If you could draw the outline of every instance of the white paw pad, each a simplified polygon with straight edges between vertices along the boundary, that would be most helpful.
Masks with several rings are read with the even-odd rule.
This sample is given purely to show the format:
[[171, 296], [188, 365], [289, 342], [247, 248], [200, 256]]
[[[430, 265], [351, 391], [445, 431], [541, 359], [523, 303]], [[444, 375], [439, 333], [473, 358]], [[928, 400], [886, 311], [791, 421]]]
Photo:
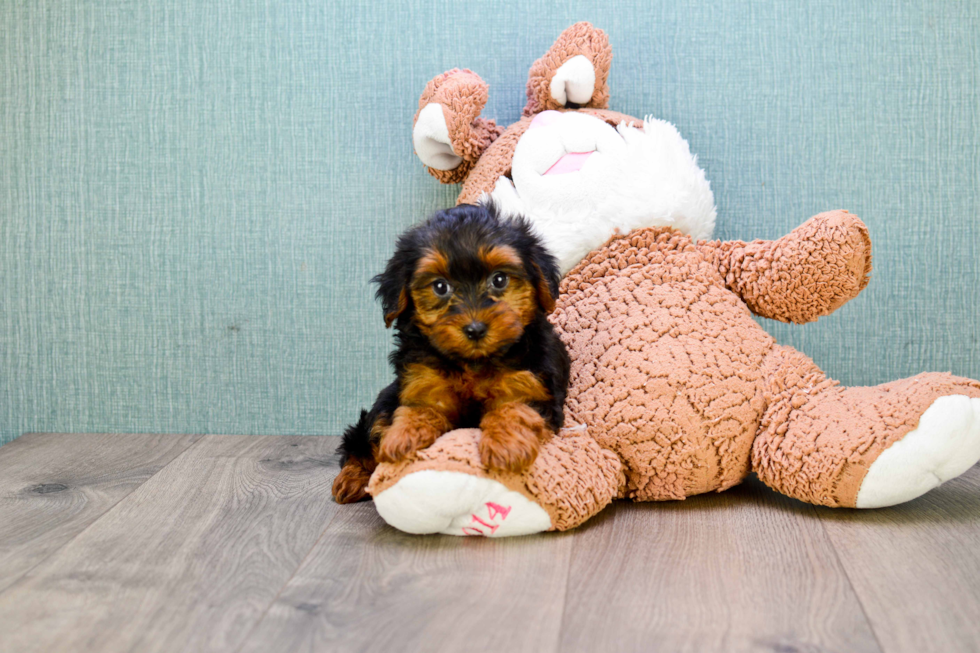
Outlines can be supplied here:
[[957, 394], [938, 398], [921, 416], [918, 426], [885, 450], [871, 466], [860, 488], [857, 499], [857, 508], [874, 508], [894, 505], [914, 499], [944, 482], [961, 475], [980, 460], [980, 399]]
[[569, 101], [581, 105], [590, 102], [595, 86], [595, 70], [590, 60], [583, 55], [576, 55], [561, 65], [552, 78], [549, 89], [553, 99], [564, 107]]
[[416, 153], [426, 166], [439, 170], [452, 170], [459, 166], [463, 159], [455, 153], [452, 147], [442, 105], [435, 103], [429, 103], [421, 110], [413, 130], [413, 143]]
[[404, 532], [416, 534], [439, 533], [453, 535], [472, 535], [492, 537], [517, 536], [545, 531], [551, 528], [550, 518], [544, 509], [521, 494], [508, 489], [499, 482], [458, 472], [426, 470], [408, 474], [391, 487], [374, 497], [375, 506], [382, 518], [390, 525]]

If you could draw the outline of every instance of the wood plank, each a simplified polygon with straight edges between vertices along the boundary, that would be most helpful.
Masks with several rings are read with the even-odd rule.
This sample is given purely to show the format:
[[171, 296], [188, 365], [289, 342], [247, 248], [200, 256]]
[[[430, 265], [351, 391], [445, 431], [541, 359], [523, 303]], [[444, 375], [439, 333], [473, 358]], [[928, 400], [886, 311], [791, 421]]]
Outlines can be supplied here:
[[814, 507], [777, 495], [754, 479], [725, 493], [695, 497], [682, 502], [636, 504], [618, 503], [577, 535], [573, 548], [561, 643], [561, 651], [815, 651], [836, 650], [854, 652], [880, 650], [826, 533], [816, 517]]
[[867, 511], [824, 511], [823, 523], [859, 597], [885, 653], [980, 651], [980, 466], [975, 466], [964, 475], [911, 502], [891, 508]]
[[26, 435], [0, 448], [0, 593], [26, 572], [60, 548], [133, 491], [197, 440], [200, 436], [188, 435], [52, 434], [37, 433]]
[[231, 651], [237, 648], [323, 532], [337, 508], [329, 494], [336, 467], [329, 462], [337, 439], [314, 437], [205, 436], [68, 544], [28, 573], [0, 596], [0, 625], [5, 653], [29, 651]]
[[557, 649], [573, 532], [496, 540], [447, 536], [410, 536], [385, 526], [370, 502], [343, 507], [334, 522], [243, 647], [243, 653], [379, 651], [472, 651], [543, 652]]

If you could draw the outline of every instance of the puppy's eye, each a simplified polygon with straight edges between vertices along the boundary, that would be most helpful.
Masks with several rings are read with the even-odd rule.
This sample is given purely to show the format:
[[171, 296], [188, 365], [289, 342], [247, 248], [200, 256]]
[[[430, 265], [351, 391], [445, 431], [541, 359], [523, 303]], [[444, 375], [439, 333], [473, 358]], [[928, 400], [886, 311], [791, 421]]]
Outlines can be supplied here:
[[509, 282], [509, 276], [502, 272], [497, 272], [492, 275], [490, 279], [490, 283], [491, 287], [497, 290], [502, 290], [506, 288]]
[[432, 290], [437, 297], [444, 298], [449, 296], [452, 292], [452, 288], [449, 283], [442, 279], [439, 279], [432, 283]]

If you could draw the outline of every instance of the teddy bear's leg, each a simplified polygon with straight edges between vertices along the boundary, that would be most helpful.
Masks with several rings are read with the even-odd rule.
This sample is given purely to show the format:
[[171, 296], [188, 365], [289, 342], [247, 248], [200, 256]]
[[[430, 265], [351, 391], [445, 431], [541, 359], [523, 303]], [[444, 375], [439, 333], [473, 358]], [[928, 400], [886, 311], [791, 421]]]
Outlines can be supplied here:
[[914, 498], [967, 470], [980, 459], [980, 382], [944, 374], [929, 373], [873, 387], [846, 388], [827, 378], [811, 359], [791, 348], [776, 346], [766, 361], [767, 407], [752, 452], [753, 469], [766, 484], [780, 492], [808, 502], [827, 506], [870, 508], [897, 504]]
[[545, 110], [557, 110], [573, 105], [597, 109], [607, 109], [609, 96], [608, 77], [612, 56], [607, 36], [603, 31], [586, 22], [580, 22], [570, 27], [563, 32], [545, 55], [532, 64], [527, 85], [527, 102], [522, 115], [531, 116]]
[[413, 123], [413, 144], [417, 154], [433, 176], [443, 183], [458, 183], [464, 180], [483, 152], [504, 131], [492, 120], [478, 117], [488, 100], [488, 86], [478, 75], [468, 70], [453, 69], [438, 76], [429, 82], [420, 97], [418, 110]]
[[616, 496], [623, 481], [621, 463], [616, 455], [603, 449], [588, 435], [557, 435], [543, 445], [533, 465], [522, 474], [489, 472], [481, 463], [478, 445], [481, 431], [474, 429], [461, 429], [445, 434], [430, 447], [416, 452], [405, 462], [378, 465], [368, 488], [379, 513], [386, 522], [404, 532], [420, 534], [433, 533], [498, 537], [530, 534], [550, 530], [565, 530], [580, 524], [603, 508]]

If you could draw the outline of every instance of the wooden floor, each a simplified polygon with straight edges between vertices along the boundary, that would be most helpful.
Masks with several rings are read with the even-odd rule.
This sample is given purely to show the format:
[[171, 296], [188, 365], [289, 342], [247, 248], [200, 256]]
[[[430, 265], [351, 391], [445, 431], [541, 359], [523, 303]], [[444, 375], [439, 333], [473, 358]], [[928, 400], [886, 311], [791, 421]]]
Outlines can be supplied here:
[[821, 651], [980, 651], [980, 466], [919, 500], [898, 508], [863, 512], [817, 508], [778, 496], [754, 480], [725, 493], [658, 505], [618, 503], [577, 531], [504, 540], [404, 535], [384, 525], [370, 503], [338, 507], [330, 498], [335, 438], [293, 437], [32, 434], [0, 448], [0, 649], [3, 653], [73, 651], [244, 651], [265, 653], [315, 651], [769, 651], [783, 653]]

